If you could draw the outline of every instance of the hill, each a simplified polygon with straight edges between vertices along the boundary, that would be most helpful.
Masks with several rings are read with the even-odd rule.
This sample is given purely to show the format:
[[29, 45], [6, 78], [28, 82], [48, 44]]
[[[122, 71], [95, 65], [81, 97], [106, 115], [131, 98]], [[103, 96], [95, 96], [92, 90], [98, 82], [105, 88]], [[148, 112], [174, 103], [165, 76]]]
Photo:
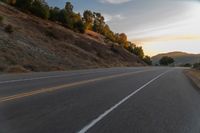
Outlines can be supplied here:
[[171, 52], [169, 53], [158, 54], [158, 55], [152, 57], [153, 63], [154, 64], [158, 64], [160, 59], [164, 56], [168, 56], [174, 58], [176, 65], [180, 65], [188, 63], [193, 64], [200, 61], [200, 54], [191, 54], [183, 52]]
[[98, 38], [102, 35], [92, 35], [88, 31], [87, 34], [82, 34], [74, 32], [64, 27], [57, 23], [46, 20], [41, 19], [32, 15], [21, 12], [13, 7], [0, 2], [0, 15], [3, 19], [0, 25], [0, 70], [4, 71], [11, 67], [15, 66], [19, 67], [28, 71], [55, 71], [60, 70], [83, 69], [91, 68], [110, 67], [133, 66], [140, 66], [146, 64], [136, 56], [130, 53], [123, 48], [117, 45], [102, 38]]

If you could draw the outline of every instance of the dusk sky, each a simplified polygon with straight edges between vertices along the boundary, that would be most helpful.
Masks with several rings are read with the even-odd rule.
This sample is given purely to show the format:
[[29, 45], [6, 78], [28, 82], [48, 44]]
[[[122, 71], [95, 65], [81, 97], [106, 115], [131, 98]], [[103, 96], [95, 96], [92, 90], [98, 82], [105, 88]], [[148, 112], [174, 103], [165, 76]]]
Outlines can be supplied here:
[[[143, 46], [145, 54], [152, 56], [159, 53], [174, 51], [180, 51], [192, 53], [200, 53], [200, 0], [73, 0], [71, 1], [74, 6], [74, 10], [81, 13], [87, 9], [98, 12], [102, 13], [106, 20], [106, 21], [114, 32], [123, 32], [127, 34], [129, 40]], [[52, 6], [57, 6], [63, 8], [65, 4], [66, 0], [45, 0]]]

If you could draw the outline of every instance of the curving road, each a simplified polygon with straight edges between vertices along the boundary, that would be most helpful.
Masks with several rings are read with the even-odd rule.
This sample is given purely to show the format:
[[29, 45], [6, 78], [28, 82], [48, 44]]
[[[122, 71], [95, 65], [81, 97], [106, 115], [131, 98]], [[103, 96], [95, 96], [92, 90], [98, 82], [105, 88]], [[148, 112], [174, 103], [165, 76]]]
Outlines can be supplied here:
[[150, 67], [139, 67], [137, 68], [123, 68], [101, 69], [84, 70], [65, 72], [33, 73], [25, 74], [0, 75], [0, 133], [73, 133], [77, 132], [82, 133], [88, 132], [95, 133], [200, 133], [200, 94], [198, 90], [188, 79], [183, 73], [184, 68]]

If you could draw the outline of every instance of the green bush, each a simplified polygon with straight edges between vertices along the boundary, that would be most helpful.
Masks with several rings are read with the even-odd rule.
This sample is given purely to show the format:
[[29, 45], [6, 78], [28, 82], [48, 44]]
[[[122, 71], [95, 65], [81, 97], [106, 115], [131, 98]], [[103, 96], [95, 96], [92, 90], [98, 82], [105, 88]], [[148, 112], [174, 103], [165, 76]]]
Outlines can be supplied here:
[[9, 33], [10, 34], [14, 32], [14, 30], [13, 26], [9, 24], [9, 26], [8, 24], [5, 28], [5, 32]]

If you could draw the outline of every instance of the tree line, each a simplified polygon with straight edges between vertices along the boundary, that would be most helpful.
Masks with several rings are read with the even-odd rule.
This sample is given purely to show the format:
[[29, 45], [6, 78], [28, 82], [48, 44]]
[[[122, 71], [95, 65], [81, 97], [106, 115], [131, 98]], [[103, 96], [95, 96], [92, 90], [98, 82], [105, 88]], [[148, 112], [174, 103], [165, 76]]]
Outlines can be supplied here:
[[79, 13], [74, 12], [73, 8], [74, 8], [71, 2], [66, 2], [65, 6], [61, 9], [57, 7], [51, 7], [44, 1], [46, 0], [0, 0], [16, 7], [21, 10], [25, 12], [31, 13], [43, 19], [47, 19], [61, 24], [66, 27], [76, 32], [84, 33], [86, 30], [90, 30], [98, 33], [103, 35], [109, 40], [120, 45], [130, 52], [136, 55], [145, 62], [150, 65], [152, 64], [151, 58], [148, 56], [144, 56], [144, 52], [142, 48], [137, 46], [133, 43], [127, 40], [127, 35], [124, 33], [114, 33], [110, 28], [108, 24], [106, 24], [105, 19], [102, 15], [102, 14], [97, 12], [93, 12], [89, 10], [84, 11], [82, 15]]

